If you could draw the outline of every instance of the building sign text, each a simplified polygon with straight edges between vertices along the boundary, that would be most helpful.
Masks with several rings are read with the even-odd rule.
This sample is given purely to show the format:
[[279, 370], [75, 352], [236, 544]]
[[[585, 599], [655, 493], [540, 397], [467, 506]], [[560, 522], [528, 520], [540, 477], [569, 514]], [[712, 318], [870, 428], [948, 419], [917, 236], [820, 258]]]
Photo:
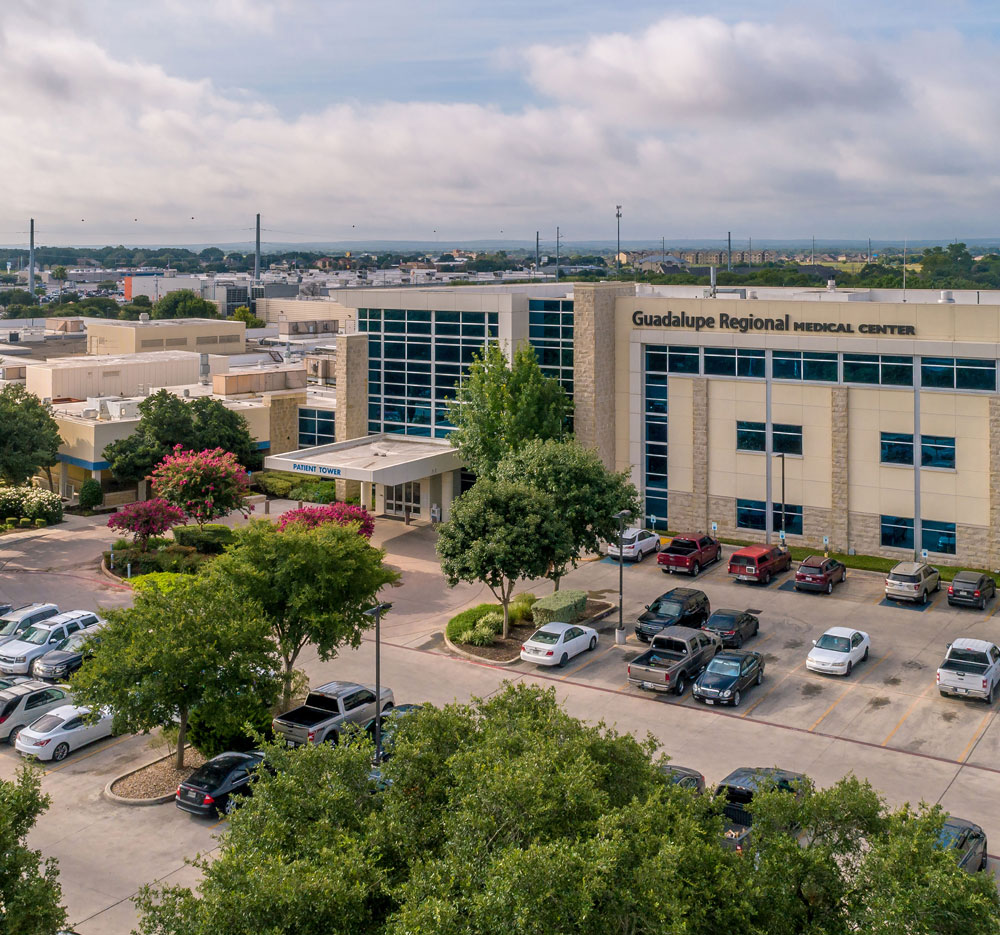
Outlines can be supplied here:
[[791, 331], [819, 333], [916, 336], [916, 326], [908, 325], [869, 323], [859, 323], [856, 329], [853, 323], [812, 321], [791, 321], [790, 315], [775, 317], [735, 316], [722, 312], [717, 316], [692, 315], [685, 312], [680, 313], [650, 314], [637, 310], [632, 315], [632, 323], [638, 327], [657, 327], [699, 331], [704, 330], [731, 330], [744, 334], [754, 331], [786, 332]]

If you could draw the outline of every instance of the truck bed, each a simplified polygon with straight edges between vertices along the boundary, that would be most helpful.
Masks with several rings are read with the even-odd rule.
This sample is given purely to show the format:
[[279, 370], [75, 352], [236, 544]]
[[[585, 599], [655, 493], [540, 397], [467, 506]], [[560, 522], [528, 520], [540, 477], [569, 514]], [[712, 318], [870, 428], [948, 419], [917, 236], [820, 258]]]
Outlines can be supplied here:
[[305, 706], [301, 706], [285, 713], [275, 718], [274, 723], [306, 727], [312, 727], [324, 721], [333, 719], [337, 714], [321, 709]]
[[633, 661], [629, 665], [632, 667], [644, 667], [656, 669], [667, 669], [672, 668], [687, 657], [679, 653], [674, 653], [662, 650], [649, 650]]
[[949, 671], [980, 675], [985, 672], [989, 667], [987, 663], [979, 663], [960, 660], [946, 659], [939, 667], [939, 671]]

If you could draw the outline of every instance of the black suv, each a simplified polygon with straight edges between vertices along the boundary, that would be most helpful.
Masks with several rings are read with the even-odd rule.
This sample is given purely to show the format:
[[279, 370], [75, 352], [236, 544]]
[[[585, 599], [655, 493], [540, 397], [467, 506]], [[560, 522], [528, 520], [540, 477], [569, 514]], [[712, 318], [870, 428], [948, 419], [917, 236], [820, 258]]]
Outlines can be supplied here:
[[646, 611], [638, 617], [634, 632], [641, 641], [648, 642], [663, 629], [670, 626], [681, 626], [699, 629], [711, 614], [709, 599], [705, 593], [696, 589], [679, 587], [671, 590], [662, 595], [651, 604], [646, 606]]

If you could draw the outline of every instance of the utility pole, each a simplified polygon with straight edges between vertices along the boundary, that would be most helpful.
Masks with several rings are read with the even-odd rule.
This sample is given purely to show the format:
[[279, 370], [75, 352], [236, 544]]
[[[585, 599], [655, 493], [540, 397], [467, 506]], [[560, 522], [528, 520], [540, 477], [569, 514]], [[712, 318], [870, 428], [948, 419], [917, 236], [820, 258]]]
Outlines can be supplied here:
[[29, 292], [34, 298], [35, 294], [35, 253], [34, 230], [34, 219], [30, 218], [29, 247]]
[[868, 241], [868, 264], [870, 265], [872, 261], [872, 254], [871, 239], [869, 236]]
[[540, 269], [540, 232], [536, 230], [536, 267], [535, 265], [536, 277]]
[[748, 258], [749, 266], [752, 270], [753, 261], [752, 256], [752, 237], [748, 237]]
[[259, 284], [260, 278], [261, 249], [260, 234], [260, 213], [256, 214], [256, 232], [255, 255], [254, 278], [254, 284]]
[[727, 235], [727, 271], [732, 271], [732, 253], [731, 230]]
[[903, 272], [902, 276], [903, 288], [903, 297], [902, 301], [906, 303], [906, 292], [907, 252], [907, 239], [904, 237], [903, 258]]
[[560, 266], [560, 229], [557, 225], [556, 236], [556, 259], [555, 280], [558, 282], [560, 274], [559, 264]]
[[812, 243], [811, 262], [814, 267], [815, 265], [815, 235], [812, 238]]
[[665, 236], [661, 240], [661, 261], [665, 266]]
[[617, 235], [617, 251], [616, 255], [617, 267], [617, 273], [620, 278], [621, 264], [620, 228], [620, 223], [622, 215], [621, 209], [622, 205], [616, 205]]

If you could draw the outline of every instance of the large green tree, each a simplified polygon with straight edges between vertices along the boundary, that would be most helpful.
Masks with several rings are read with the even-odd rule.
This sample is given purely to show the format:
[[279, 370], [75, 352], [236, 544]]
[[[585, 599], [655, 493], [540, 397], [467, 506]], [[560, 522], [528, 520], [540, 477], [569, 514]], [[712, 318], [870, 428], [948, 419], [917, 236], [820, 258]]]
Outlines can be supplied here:
[[186, 449], [197, 451], [219, 448], [233, 453], [240, 464], [249, 469], [256, 469], [260, 463], [260, 455], [243, 416], [207, 395], [189, 402], [162, 388], [139, 404], [140, 422], [132, 435], [108, 445], [103, 452], [114, 476], [121, 482], [135, 482], [143, 479], [179, 444]]
[[37, 297], [32, 295], [28, 290], [17, 288], [12, 289], [0, 290], [0, 306], [8, 307], [11, 306], [32, 306], [37, 305], [38, 301]]
[[235, 593], [221, 590], [207, 578], [192, 576], [164, 590], [155, 587], [136, 592], [134, 607], [109, 609], [105, 613], [108, 623], [86, 666], [79, 670], [72, 680], [75, 701], [95, 709], [106, 706], [112, 710], [117, 731], [148, 731], [158, 727], [177, 727], [176, 766], [182, 768], [190, 714], [201, 708], [214, 709], [243, 705], [246, 696], [269, 690], [266, 683], [275, 681], [276, 654], [269, 629], [258, 608]]
[[938, 812], [890, 812], [867, 785], [847, 779], [825, 791], [806, 789], [800, 799], [775, 791], [755, 797], [751, 853], [723, 848], [723, 823], [715, 800], [669, 784], [653, 759], [655, 745], [571, 718], [556, 704], [554, 691], [521, 685], [469, 704], [423, 709], [402, 719], [376, 792], [370, 778], [370, 743], [267, 750], [274, 773], [262, 771], [252, 797], [236, 811], [217, 855], [198, 863], [203, 875], [195, 891], [182, 887], [146, 888], [138, 899], [143, 935], [309, 935], [334, 931], [346, 935], [605, 935], [609, 933], [709, 935], [846, 935], [875, 932], [896, 935], [981, 935], [996, 932], [1000, 916], [994, 880], [985, 873], [975, 877], [959, 870], [953, 855], [935, 848]]
[[517, 348], [510, 364], [499, 344], [493, 342], [487, 346], [483, 355], [471, 364], [470, 370], [449, 407], [449, 418], [455, 428], [449, 439], [459, 451], [466, 465], [479, 476], [491, 476], [502, 458], [534, 439], [560, 439], [566, 436], [572, 404], [559, 381], [543, 375], [532, 347], [524, 343]]
[[442, 568], [451, 586], [461, 581], [485, 583], [502, 606], [504, 616], [503, 639], [509, 636], [509, 605], [518, 580], [546, 577], [554, 564], [567, 561], [572, 552], [571, 531], [559, 512], [558, 500], [546, 492], [526, 484], [480, 478], [473, 487], [454, 502], [449, 521], [439, 526], [437, 548]]
[[194, 318], [219, 318], [219, 309], [214, 303], [204, 299], [191, 290], [183, 289], [170, 292], [160, 299], [153, 305], [151, 317], [155, 319]]
[[66, 924], [66, 912], [61, 903], [61, 891], [55, 859], [43, 860], [39, 851], [29, 849], [25, 840], [38, 818], [49, 806], [49, 797], [41, 793], [41, 773], [35, 768], [22, 764], [14, 781], [0, 780], [0, 933], [7, 935], [52, 935]]
[[19, 384], [10, 383], [0, 390], [0, 478], [8, 484], [23, 484], [40, 468], [49, 468], [57, 463], [58, 448], [61, 443], [58, 427], [49, 407]]
[[341, 646], [359, 647], [363, 632], [374, 624], [365, 612], [374, 602], [381, 588], [398, 580], [399, 574], [384, 564], [385, 552], [372, 546], [352, 528], [326, 523], [309, 529], [300, 523], [290, 523], [282, 531], [266, 520], [257, 520], [235, 530], [232, 545], [214, 561], [206, 572], [218, 591], [244, 600], [259, 608], [283, 662], [284, 704], [290, 700], [295, 663], [304, 646], [314, 643], [322, 660], [330, 660]]
[[582, 553], [598, 551], [602, 542], [611, 540], [617, 535], [618, 525], [615, 514], [624, 509], [638, 516], [640, 507], [638, 494], [627, 473], [609, 471], [595, 452], [585, 449], [574, 440], [563, 441], [535, 439], [507, 455], [499, 464], [496, 472], [498, 479], [516, 483], [524, 483], [548, 493], [555, 501], [559, 517], [569, 528], [568, 551], [554, 559], [548, 574], [558, 589], [560, 579], [571, 563], [575, 568]]

